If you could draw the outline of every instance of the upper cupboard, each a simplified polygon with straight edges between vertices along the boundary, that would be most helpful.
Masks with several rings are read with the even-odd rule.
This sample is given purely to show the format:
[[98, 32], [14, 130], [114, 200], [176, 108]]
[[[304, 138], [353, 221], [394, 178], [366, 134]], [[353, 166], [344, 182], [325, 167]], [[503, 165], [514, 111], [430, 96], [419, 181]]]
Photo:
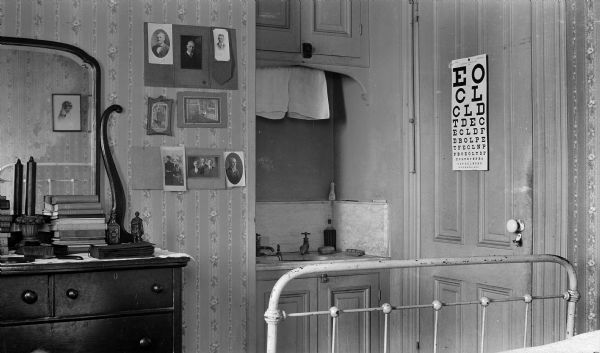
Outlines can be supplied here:
[[368, 1], [352, 0], [284, 0], [256, 0], [256, 44], [258, 61], [267, 63], [272, 61], [296, 64], [318, 64], [369, 67], [369, 46]]

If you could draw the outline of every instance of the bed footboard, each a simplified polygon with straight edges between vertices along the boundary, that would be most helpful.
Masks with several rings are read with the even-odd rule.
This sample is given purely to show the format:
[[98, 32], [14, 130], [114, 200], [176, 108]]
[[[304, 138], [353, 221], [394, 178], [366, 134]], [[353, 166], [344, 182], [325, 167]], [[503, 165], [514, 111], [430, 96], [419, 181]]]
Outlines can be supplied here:
[[[537, 255], [503, 256], [469, 257], [463, 258], [442, 258], [399, 260], [384, 260], [373, 262], [356, 261], [348, 262], [333, 262], [308, 265], [291, 270], [280, 277], [272, 289], [267, 310], [264, 315], [267, 326], [267, 353], [276, 353], [277, 333], [278, 323], [288, 317], [294, 317], [313, 315], [331, 315], [335, 333], [335, 326], [340, 313], [347, 312], [381, 311], [384, 315], [384, 353], [388, 352], [387, 342], [389, 315], [393, 310], [401, 310], [428, 307], [434, 309], [434, 353], [437, 348], [436, 336], [438, 311], [444, 306], [461, 305], [481, 305], [483, 309], [483, 319], [485, 325], [485, 308], [491, 303], [498, 300], [494, 300], [484, 297], [475, 302], [445, 303], [435, 300], [429, 305], [393, 306], [387, 302], [379, 307], [357, 309], [341, 310], [335, 306], [326, 311], [298, 313], [286, 313], [278, 308], [279, 299], [285, 286], [292, 280], [300, 276], [322, 272], [338, 272], [342, 271], [415, 268], [441, 266], [461, 266], [512, 263], [557, 263], [566, 270], [568, 283], [567, 290], [563, 293], [548, 296], [538, 297], [527, 295], [519, 297], [504, 298], [500, 301], [524, 301], [528, 306], [533, 300], [542, 299], [562, 298], [567, 301], [566, 339], [572, 337], [574, 330], [575, 306], [579, 298], [576, 275], [573, 267], [568, 260], [556, 255], [539, 254]], [[331, 343], [332, 348], [331, 352], [335, 353], [335, 334]], [[480, 351], [483, 353], [483, 347], [484, 337], [482, 337]], [[486, 335], [482, 329], [482, 336]], [[527, 322], [527, 313], [524, 318]], [[524, 343], [528, 339], [524, 337]]]

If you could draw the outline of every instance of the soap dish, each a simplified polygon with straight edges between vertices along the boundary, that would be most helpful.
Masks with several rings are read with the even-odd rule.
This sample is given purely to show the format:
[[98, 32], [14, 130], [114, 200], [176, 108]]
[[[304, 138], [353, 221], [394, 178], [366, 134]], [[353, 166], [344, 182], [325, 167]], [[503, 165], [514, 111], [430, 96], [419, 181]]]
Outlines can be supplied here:
[[346, 254], [350, 256], [355, 256], [357, 257], [365, 255], [365, 251], [364, 250], [354, 249], [346, 249]]
[[324, 255], [332, 254], [335, 253], [335, 248], [332, 246], [322, 246], [324, 247], [319, 247], [318, 250], [319, 254]]

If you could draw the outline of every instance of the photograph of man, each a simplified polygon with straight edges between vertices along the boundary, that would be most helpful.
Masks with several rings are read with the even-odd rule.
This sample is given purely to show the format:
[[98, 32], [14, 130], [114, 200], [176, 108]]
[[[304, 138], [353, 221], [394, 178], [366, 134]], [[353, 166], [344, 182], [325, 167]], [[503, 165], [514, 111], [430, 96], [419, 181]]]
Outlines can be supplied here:
[[149, 64], [169, 65], [173, 65], [173, 46], [177, 46], [172, 40], [173, 37], [172, 32], [172, 24], [167, 24], [147, 23], [147, 34], [146, 32], [147, 39], [146, 48], [148, 57], [147, 59]]
[[206, 165], [204, 171], [204, 175], [207, 177], [218, 177], [218, 170], [216, 165], [217, 163], [217, 159], [215, 158], [208, 158], [206, 162]]
[[154, 32], [152, 36], [154, 40], [153, 39], [152, 51], [156, 57], [161, 58], [165, 57], [169, 53], [170, 47], [170, 40], [166, 32], [162, 29], [159, 29]]
[[213, 28], [214, 52], [214, 56], [215, 60], [220, 61], [230, 61], [229, 40], [229, 33], [226, 29], [222, 28]]
[[227, 155], [226, 160], [226, 173], [228, 181], [233, 185], [239, 184], [242, 178], [243, 174], [243, 165], [242, 160], [236, 152], [232, 152]]
[[202, 37], [186, 36], [181, 36], [181, 68], [186, 69], [202, 69], [202, 54], [201, 50], [202, 46], [201, 43]]
[[188, 166], [189, 164], [188, 177], [190, 178], [201, 177], [204, 175], [205, 165], [205, 158], [192, 157], [188, 157]]

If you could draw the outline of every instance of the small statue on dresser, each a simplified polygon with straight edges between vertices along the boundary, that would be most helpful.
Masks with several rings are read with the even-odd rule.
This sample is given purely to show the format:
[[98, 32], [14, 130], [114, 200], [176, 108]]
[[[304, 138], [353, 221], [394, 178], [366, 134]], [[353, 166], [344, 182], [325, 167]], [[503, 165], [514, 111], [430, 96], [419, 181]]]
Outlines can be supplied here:
[[135, 243], [143, 241], [144, 230], [143, 225], [143, 221], [139, 216], [139, 212], [135, 212], [135, 217], [132, 219], [131, 224], [131, 233], [133, 238], [133, 242]]

